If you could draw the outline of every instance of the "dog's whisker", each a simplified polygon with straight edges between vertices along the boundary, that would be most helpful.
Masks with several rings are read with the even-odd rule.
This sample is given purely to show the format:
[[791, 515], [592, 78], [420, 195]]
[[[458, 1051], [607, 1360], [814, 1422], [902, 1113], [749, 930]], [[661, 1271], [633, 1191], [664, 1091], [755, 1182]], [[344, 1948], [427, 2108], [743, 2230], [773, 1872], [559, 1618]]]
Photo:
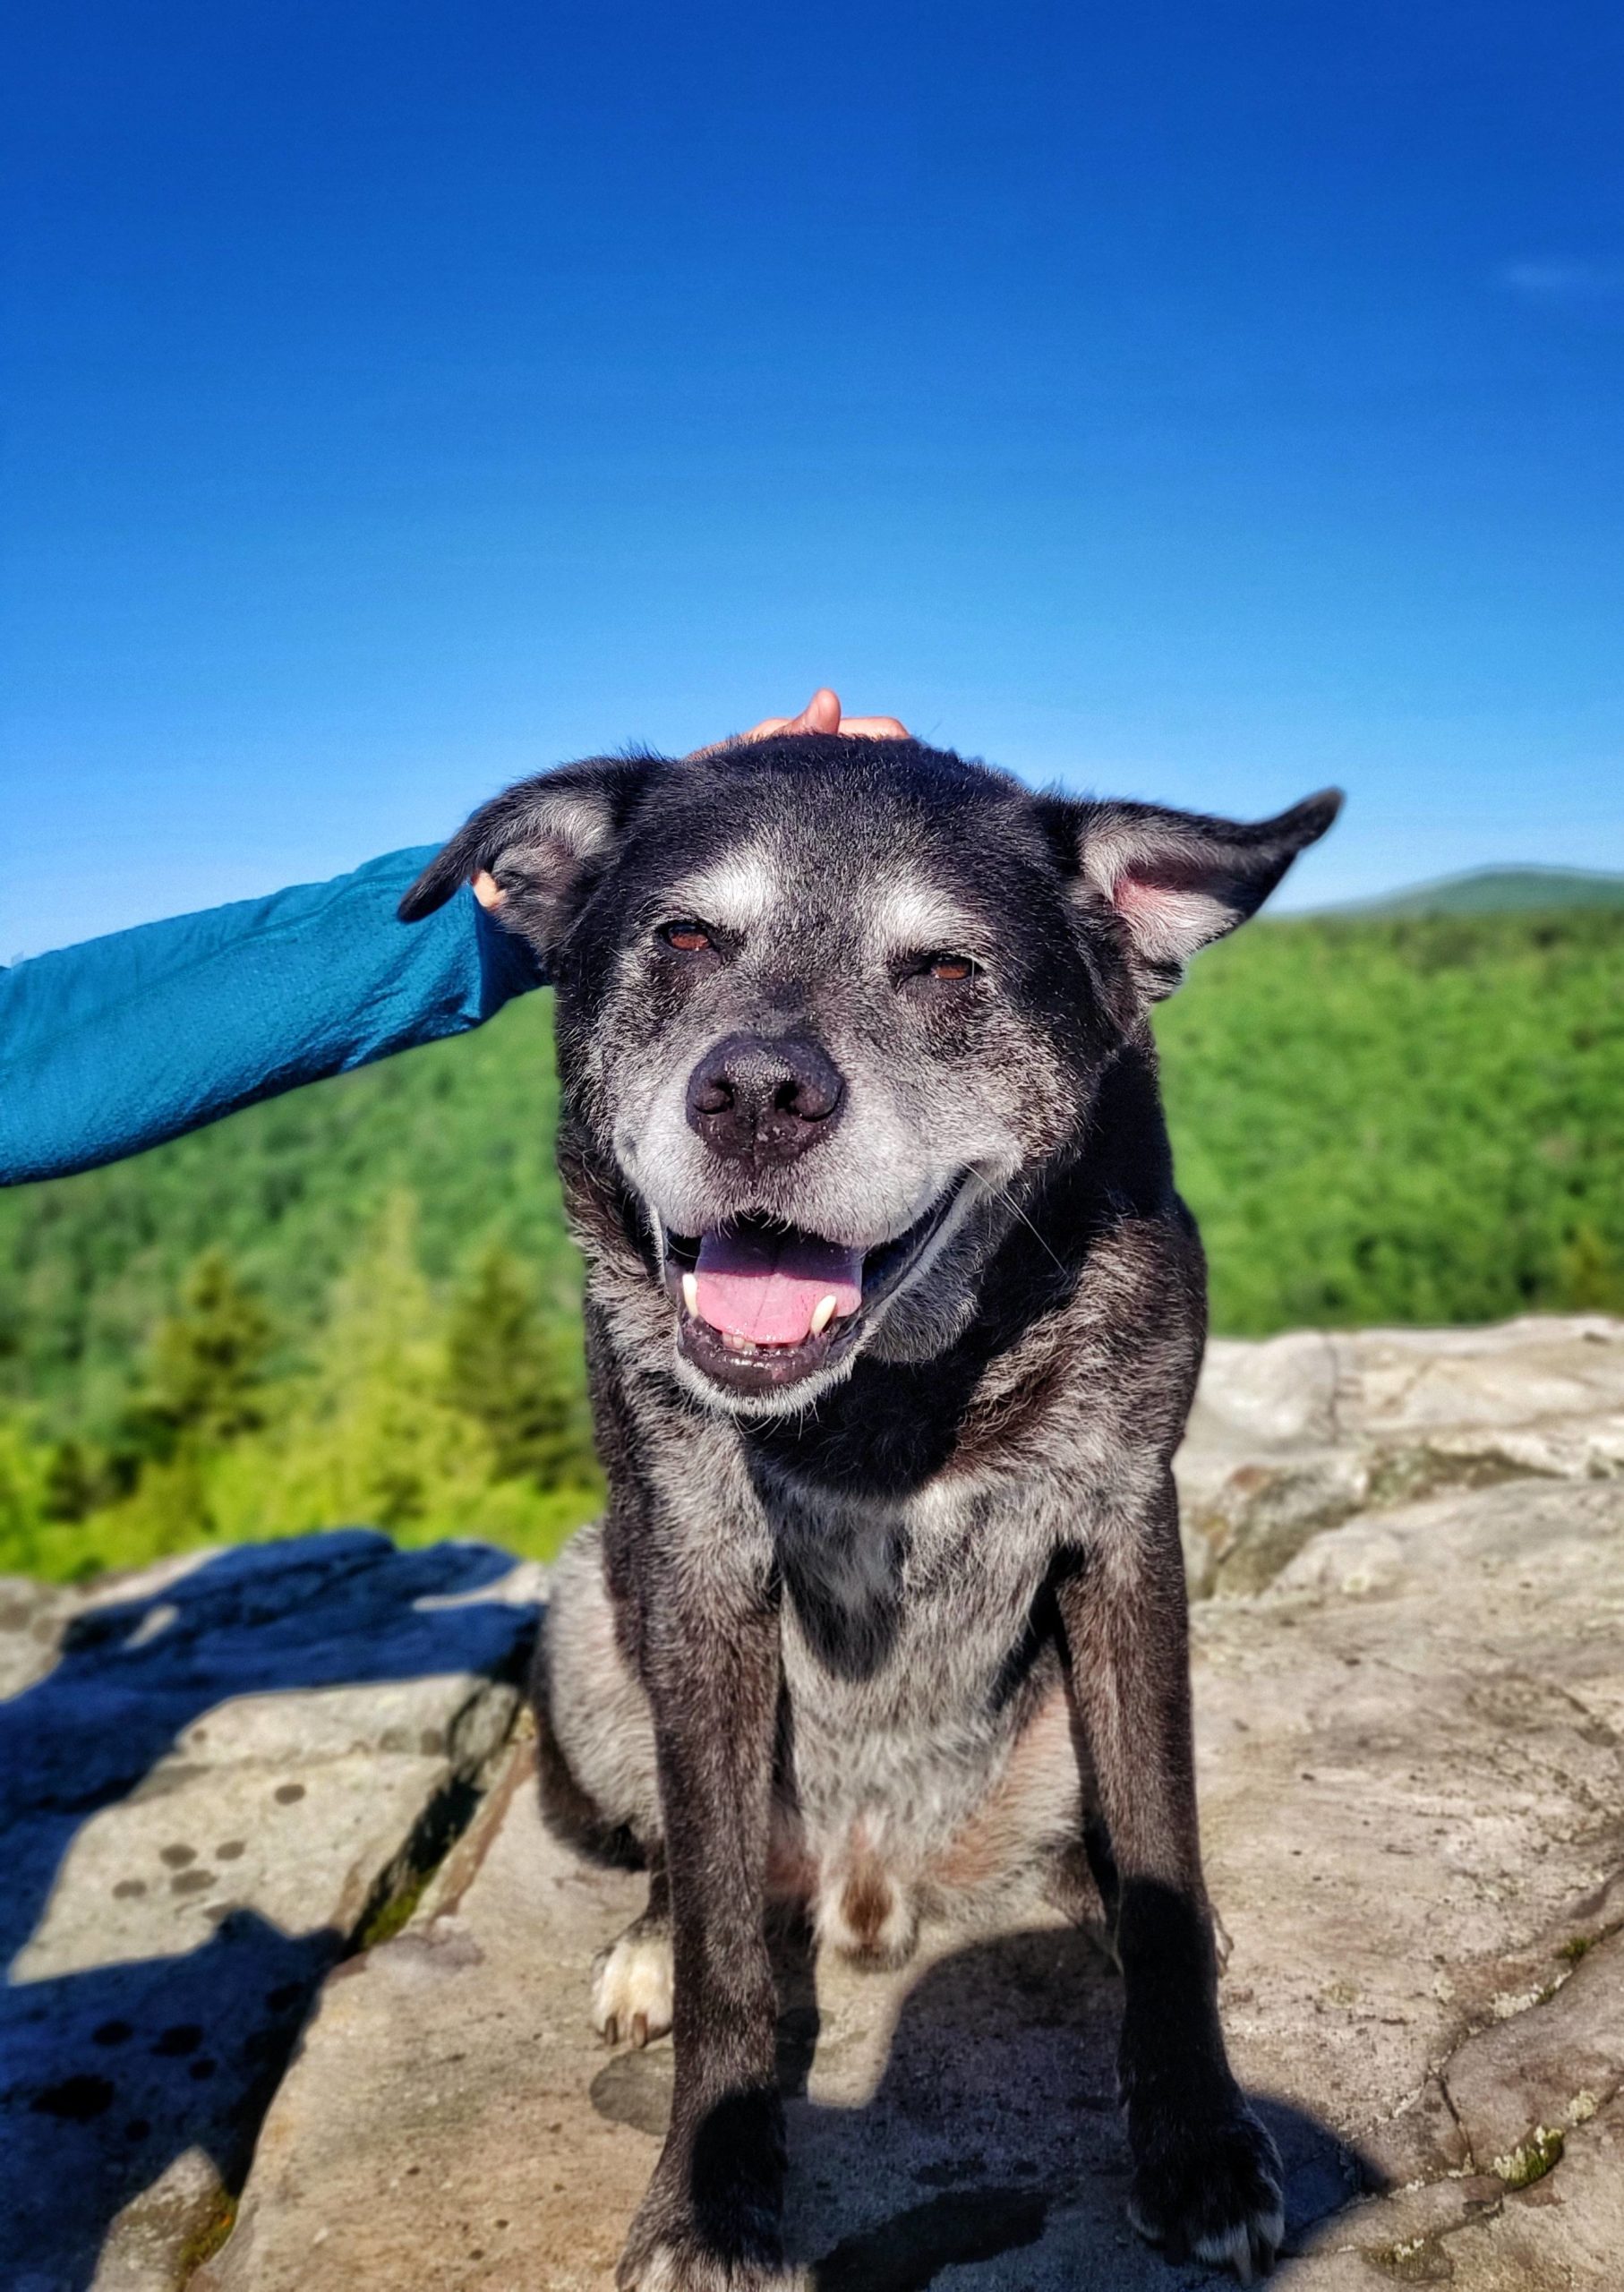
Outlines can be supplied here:
[[1031, 1234], [1059, 1270], [1069, 1277], [1070, 1270], [1048, 1243], [1036, 1224], [1005, 1188], [983, 1176], [982, 1182], [987, 1190], [1003, 1202]]

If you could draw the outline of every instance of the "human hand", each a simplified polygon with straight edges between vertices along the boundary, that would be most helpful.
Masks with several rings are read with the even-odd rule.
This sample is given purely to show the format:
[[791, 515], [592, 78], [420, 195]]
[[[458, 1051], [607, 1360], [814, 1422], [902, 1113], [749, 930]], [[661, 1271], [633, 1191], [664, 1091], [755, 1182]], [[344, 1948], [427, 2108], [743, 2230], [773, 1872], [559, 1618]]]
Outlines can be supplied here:
[[[909, 739], [907, 729], [893, 716], [844, 717], [838, 696], [828, 688], [820, 688], [796, 718], [769, 717], [739, 738], [754, 741], [783, 733], [795, 734], [808, 733], [885, 739]], [[711, 752], [708, 748], [694, 752], [699, 756]]]
[[[891, 716], [844, 717], [838, 696], [828, 688], [820, 688], [796, 718], [768, 717], [735, 740], [760, 740], [782, 733], [834, 735], [883, 739], [906, 739], [910, 736], [899, 720]], [[502, 894], [492, 875], [482, 870], [473, 877], [472, 888], [482, 907], [493, 911], [500, 903]], [[729, 739], [693, 751], [688, 760], [708, 755], [734, 742]]]

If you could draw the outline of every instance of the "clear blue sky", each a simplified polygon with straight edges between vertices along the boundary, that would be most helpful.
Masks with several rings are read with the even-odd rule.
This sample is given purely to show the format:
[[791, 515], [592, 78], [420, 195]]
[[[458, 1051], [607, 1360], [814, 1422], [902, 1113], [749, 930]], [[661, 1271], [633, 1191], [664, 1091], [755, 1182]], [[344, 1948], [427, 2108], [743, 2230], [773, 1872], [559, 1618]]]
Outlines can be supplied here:
[[75, 3], [13, 15], [3, 104], [4, 447], [0, 957], [345, 867], [448, 831], [472, 802], [520, 771], [635, 739], [677, 749], [802, 701], [816, 683], [1032, 776], [1251, 814], [1341, 780], [1350, 811], [1295, 881], [1298, 902], [1329, 900], [1492, 860], [1624, 865], [1624, 15], [1611, 1], [1366, 0], [1064, 5], [510, 5], [510, 0], [209, 0], [209, 4]]

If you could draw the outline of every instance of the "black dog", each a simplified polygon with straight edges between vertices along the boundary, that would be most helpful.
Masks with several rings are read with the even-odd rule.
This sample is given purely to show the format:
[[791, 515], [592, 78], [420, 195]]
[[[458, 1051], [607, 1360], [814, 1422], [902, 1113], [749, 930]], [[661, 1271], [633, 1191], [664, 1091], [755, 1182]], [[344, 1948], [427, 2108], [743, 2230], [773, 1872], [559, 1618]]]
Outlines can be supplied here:
[[1204, 1264], [1195, 1227], [1175, 1192], [1147, 1013], [1196, 949], [1248, 918], [1338, 809], [1333, 792], [1253, 826], [1132, 804], [1064, 800], [916, 742], [788, 735], [687, 760], [594, 760], [520, 784], [473, 817], [402, 903], [413, 920], [483, 868], [556, 985], [565, 1193], [587, 1265], [588, 1363], [611, 1503], [557, 1568], [537, 1692], [551, 1804], [581, 1838], [646, 1859], [649, 1910], [600, 1962], [594, 2010], [611, 2041], [675, 2031], [676, 2093], [671, 2134], [620, 2267], [623, 2288], [748, 2288], [785, 2281], [777, 2228], [783, 2149], [764, 1908], [774, 1894], [808, 1904], [823, 1943], [871, 1962], [904, 1959], [921, 1920], [1073, 1894], [1085, 1857], [1115, 1927], [1126, 1992], [1119, 2065], [1133, 2155], [1133, 2219], [1172, 2253], [1266, 2270], [1282, 2235], [1279, 2162], [1228, 2070], [1217, 2009], [1214, 1928], [1201, 1878], [1192, 1770], [1184, 1594], [1172, 1472], [1205, 1338]]

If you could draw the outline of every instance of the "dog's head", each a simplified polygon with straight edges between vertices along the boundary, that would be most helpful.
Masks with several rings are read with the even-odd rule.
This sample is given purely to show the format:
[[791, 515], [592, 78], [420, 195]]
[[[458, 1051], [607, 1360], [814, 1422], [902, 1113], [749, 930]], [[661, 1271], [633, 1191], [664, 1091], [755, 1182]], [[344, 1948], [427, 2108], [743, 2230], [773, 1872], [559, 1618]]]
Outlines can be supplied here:
[[927, 1359], [948, 1345], [973, 1314], [979, 1271], [1048, 1167], [1081, 1146], [1103, 1073], [1197, 949], [1244, 920], [1338, 812], [1334, 791], [1247, 826], [1149, 806], [1037, 796], [1006, 775], [911, 741], [801, 736], [731, 745], [693, 760], [605, 759], [570, 765], [519, 784], [476, 812], [404, 899], [402, 919], [416, 920], [483, 868], [502, 889], [501, 920], [533, 946], [557, 989], [560, 1053], [574, 1112], [645, 1209], [658, 1276], [670, 1297], [675, 1363], [687, 1385], [713, 1403], [754, 1415], [799, 1408], [848, 1372], [859, 1353]]

